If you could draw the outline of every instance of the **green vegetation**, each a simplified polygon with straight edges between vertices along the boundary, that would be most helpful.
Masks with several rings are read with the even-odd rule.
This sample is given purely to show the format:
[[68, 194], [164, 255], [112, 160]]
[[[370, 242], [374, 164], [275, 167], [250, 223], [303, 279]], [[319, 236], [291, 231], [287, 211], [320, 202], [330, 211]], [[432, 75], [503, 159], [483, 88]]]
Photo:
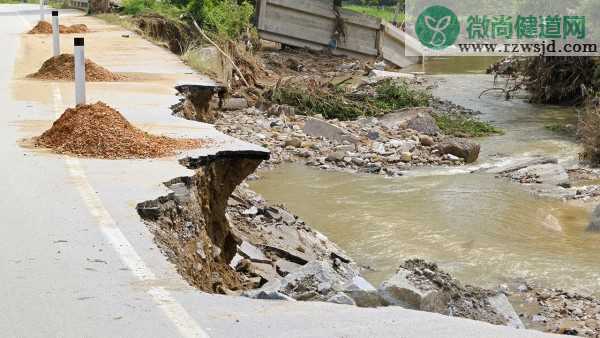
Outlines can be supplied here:
[[363, 116], [378, 116], [394, 110], [408, 107], [427, 106], [431, 94], [419, 89], [411, 89], [409, 85], [402, 81], [385, 80], [373, 85], [369, 86], [367, 95], [360, 90], [349, 94], [339, 88], [315, 89], [307, 89], [300, 86], [289, 85], [279, 86], [272, 91], [270, 97], [273, 102], [290, 105], [296, 107], [300, 113], [308, 115], [320, 114], [327, 119], [351, 120]]
[[[391, 23], [394, 19], [395, 13], [395, 7], [385, 7], [382, 9], [378, 7], [374, 6], [358, 5], [347, 5], [343, 7], [343, 8], [360, 13], [376, 17], [381, 18]], [[397, 21], [402, 22], [404, 17], [404, 13], [399, 13]]]
[[375, 86], [377, 94], [375, 100], [371, 103], [381, 110], [388, 111], [409, 107], [427, 106], [430, 98], [430, 94], [423, 90], [411, 88], [407, 83], [399, 81], [385, 80], [380, 82]]
[[502, 130], [486, 122], [481, 121], [472, 117], [462, 115], [450, 114], [434, 114], [434, 117], [438, 126], [444, 134], [460, 137], [479, 137], [488, 136], [496, 134], [503, 134]]
[[169, 0], [165, 1], [155, 0], [124, 0], [122, 13], [128, 15], [158, 14], [169, 19], [179, 21], [185, 21], [185, 17], [189, 15], [195, 19], [205, 30], [216, 38], [225, 39], [234, 39], [240, 36], [244, 33], [251, 27], [251, 19], [254, 13], [254, 6], [248, 1], [244, 0], [240, 1], [234, 0]]
[[146, 13], [157, 13], [165, 17], [172, 19], [178, 19], [185, 11], [184, 9], [165, 1], [151, 0], [124, 0], [122, 3], [123, 8], [122, 13], [128, 15], [138, 15]]

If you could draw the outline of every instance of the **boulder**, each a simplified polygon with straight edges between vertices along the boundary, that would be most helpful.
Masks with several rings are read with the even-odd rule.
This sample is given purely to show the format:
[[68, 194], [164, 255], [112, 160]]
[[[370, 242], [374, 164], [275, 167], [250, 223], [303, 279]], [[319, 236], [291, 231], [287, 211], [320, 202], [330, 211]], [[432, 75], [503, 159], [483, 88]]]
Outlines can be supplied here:
[[480, 145], [476, 143], [466, 139], [456, 138], [448, 138], [440, 143], [438, 147], [440, 151], [443, 155], [450, 154], [464, 159], [466, 163], [471, 163], [475, 162], [478, 158], [480, 150]]
[[419, 138], [421, 145], [426, 146], [433, 146], [434, 144], [434, 140], [431, 136], [427, 135], [420, 135]]
[[323, 120], [318, 119], [314, 118], [308, 118], [305, 122], [303, 130], [304, 133], [310, 136], [317, 137], [322, 137], [330, 140], [334, 140], [340, 142], [346, 141], [355, 144], [359, 142], [358, 138], [352, 135], [347, 131]]
[[385, 303], [389, 305], [399, 306], [410, 309], [433, 312], [444, 313], [448, 313], [449, 296], [438, 290], [431, 288], [424, 288], [416, 284], [409, 278], [411, 272], [401, 268], [393, 277], [382, 283], [378, 290], [379, 294]]
[[379, 121], [381, 125], [389, 129], [393, 129], [405, 126], [406, 127], [417, 131], [422, 134], [433, 135], [440, 133], [440, 130], [435, 120], [431, 114], [433, 109], [429, 107], [418, 107], [416, 108], [406, 108], [389, 113], [380, 118]]
[[596, 207], [592, 213], [590, 222], [587, 228], [587, 231], [596, 232], [600, 232], [600, 205]]

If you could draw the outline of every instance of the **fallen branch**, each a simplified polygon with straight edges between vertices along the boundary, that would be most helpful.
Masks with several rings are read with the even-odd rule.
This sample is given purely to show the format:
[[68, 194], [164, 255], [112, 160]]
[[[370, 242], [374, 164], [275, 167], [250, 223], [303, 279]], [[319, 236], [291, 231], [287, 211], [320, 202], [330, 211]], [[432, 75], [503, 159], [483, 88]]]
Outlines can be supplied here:
[[217, 50], [227, 58], [233, 67], [239, 75], [243, 81], [246, 87], [250, 87], [249, 83], [247, 81], [241, 71], [237, 66], [231, 57], [226, 53], [213, 41], [208, 36], [200, 27], [195, 20], [192, 17], [192, 21], [195, 27], [203, 37], [205, 39], [210, 43], [217, 48]]

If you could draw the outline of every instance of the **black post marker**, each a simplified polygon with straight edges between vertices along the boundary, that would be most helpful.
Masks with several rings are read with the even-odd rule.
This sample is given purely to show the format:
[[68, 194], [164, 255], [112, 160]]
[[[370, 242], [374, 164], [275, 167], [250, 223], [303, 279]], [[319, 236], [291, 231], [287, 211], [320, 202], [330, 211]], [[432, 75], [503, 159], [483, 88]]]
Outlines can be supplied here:
[[53, 43], [53, 56], [55, 57], [59, 55], [60, 55], [60, 35], [58, 11], [54, 10], [52, 12], [52, 21]]
[[75, 93], [76, 105], [86, 104], [85, 81], [85, 66], [84, 43], [84, 37], [75, 37], [74, 40], [74, 58], [75, 68]]

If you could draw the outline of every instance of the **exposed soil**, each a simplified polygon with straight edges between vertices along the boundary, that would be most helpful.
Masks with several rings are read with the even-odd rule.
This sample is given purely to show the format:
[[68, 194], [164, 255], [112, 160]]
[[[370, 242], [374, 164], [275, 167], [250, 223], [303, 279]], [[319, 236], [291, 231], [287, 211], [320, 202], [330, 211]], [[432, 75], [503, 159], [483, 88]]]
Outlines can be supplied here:
[[[66, 34], [85, 33], [90, 31], [87, 26], [83, 24], [74, 24], [76, 25], [67, 26], [63, 25], [59, 25], [59, 30], [61, 34]], [[45, 21], [39, 21], [37, 25], [27, 33], [30, 34], [52, 34], [53, 30], [51, 24]]]
[[59, 153], [90, 157], [110, 159], [131, 158], [156, 158], [175, 154], [177, 150], [197, 148], [203, 144], [198, 140], [188, 139], [175, 139], [162, 136], [151, 135], [133, 126], [117, 111], [102, 102], [98, 102], [94, 104], [84, 105], [67, 109], [51, 128], [35, 139], [35, 146], [50, 148]]
[[[35, 73], [29, 75], [28, 77], [37, 79], [48, 80], [67, 80], [74, 81], [74, 56], [71, 54], [63, 54], [51, 58], [45, 61], [40, 69]], [[86, 81], [95, 82], [106, 82], [121, 81], [126, 78], [122, 75], [116, 74], [102, 67], [87, 58], [85, 63]]]
[[165, 44], [165, 46], [172, 52], [178, 55], [182, 54], [189, 48], [190, 44], [194, 41], [192, 29], [187, 25], [175, 20], [169, 19], [155, 13], [147, 13], [133, 18], [133, 21], [140, 31], [154, 40]]

